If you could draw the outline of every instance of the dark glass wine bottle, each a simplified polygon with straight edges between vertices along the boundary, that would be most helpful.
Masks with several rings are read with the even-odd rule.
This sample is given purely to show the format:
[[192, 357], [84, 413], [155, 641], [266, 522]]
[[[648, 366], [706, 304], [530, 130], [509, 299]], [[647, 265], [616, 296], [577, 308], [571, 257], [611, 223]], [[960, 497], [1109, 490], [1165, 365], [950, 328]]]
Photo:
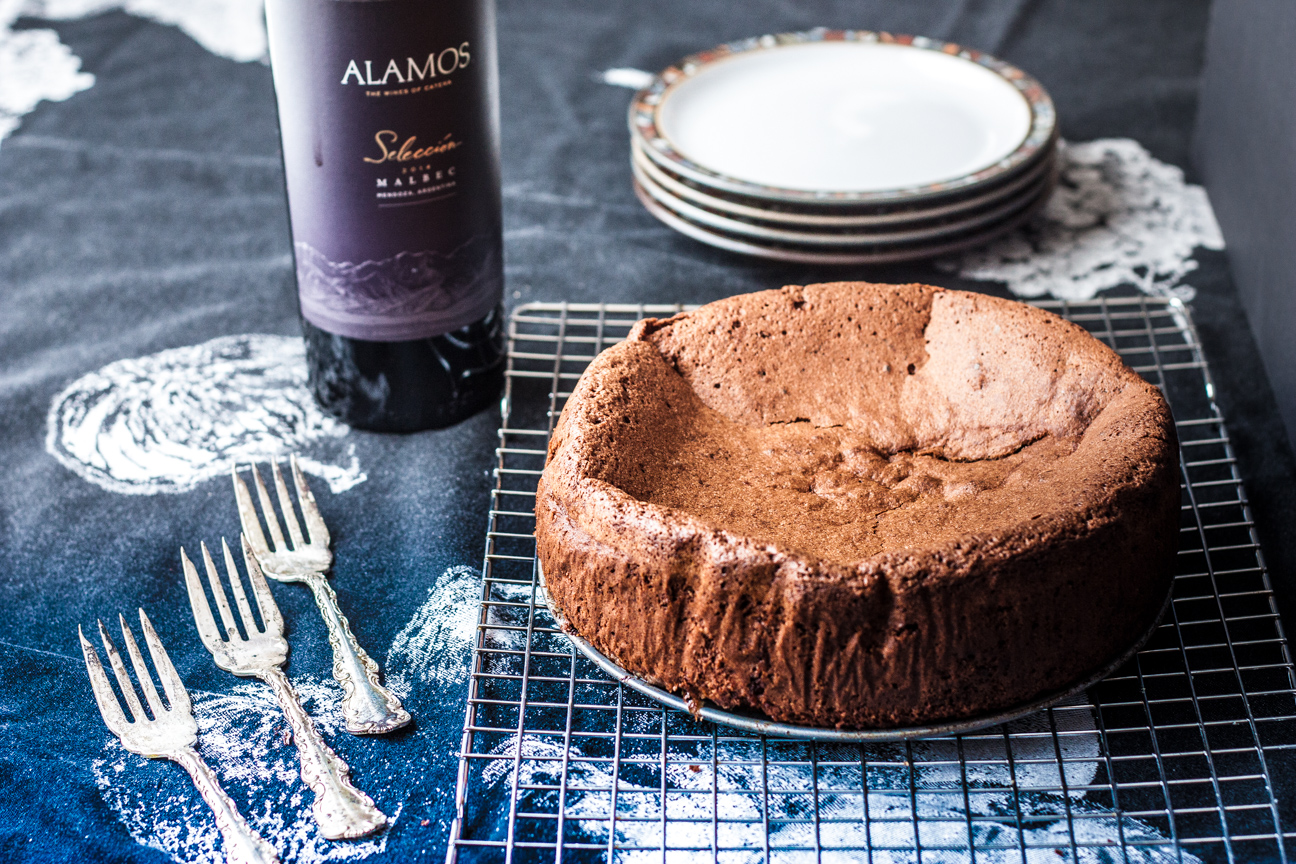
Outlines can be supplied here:
[[497, 400], [503, 384], [504, 342], [502, 311], [503, 272], [499, 166], [498, 91], [493, 0], [267, 0], [265, 6], [284, 160], [296, 272], [311, 387], [324, 409], [357, 428], [401, 432], [449, 426]]

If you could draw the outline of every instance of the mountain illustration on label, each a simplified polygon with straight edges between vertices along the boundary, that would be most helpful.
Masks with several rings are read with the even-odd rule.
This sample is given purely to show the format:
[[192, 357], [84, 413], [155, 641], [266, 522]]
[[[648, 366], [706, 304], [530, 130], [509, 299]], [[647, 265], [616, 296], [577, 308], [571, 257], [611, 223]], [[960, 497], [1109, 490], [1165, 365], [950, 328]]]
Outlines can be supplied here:
[[390, 338], [401, 328], [425, 329], [429, 323], [436, 322], [438, 330], [449, 331], [482, 317], [483, 297], [488, 308], [498, 295], [501, 267], [499, 246], [491, 236], [476, 236], [448, 253], [432, 250], [413, 252], [403, 251], [390, 258], [356, 263], [330, 261], [323, 253], [304, 242], [295, 243], [298, 281], [303, 315], [312, 322], [328, 330], [360, 338]]

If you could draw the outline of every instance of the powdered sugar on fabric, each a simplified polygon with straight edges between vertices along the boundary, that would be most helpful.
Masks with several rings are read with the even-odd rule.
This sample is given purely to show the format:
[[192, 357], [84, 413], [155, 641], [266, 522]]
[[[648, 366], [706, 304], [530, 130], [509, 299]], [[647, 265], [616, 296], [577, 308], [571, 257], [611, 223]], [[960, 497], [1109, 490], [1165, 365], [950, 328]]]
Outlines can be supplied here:
[[[299, 761], [289, 728], [269, 688], [258, 682], [236, 682], [224, 693], [190, 691], [199, 728], [198, 749], [251, 825], [276, 848], [284, 862], [355, 861], [384, 850], [409, 797], [434, 760], [455, 760], [456, 752], [445, 739], [459, 737], [458, 723], [416, 722], [408, 742], [418, 749], [417, 757], [395, 762], [380, 755], [376, 765], [362, 768], [356, 751], [373, 754], [384, 742], [348, 737], [340, 711], [340, 691], [333, 679], [305, 676], [293, 678], [293, 685], [324, 738], [352, 764], [352, 780], [383, 805], [394, 826], [374, 838], [340, 843], [323, 839], [310, 814], [313, 793], [299, 780]], [[131, 755], [105, 730], [105, 752], [91, 767], [99, 793], [137, 843], [170, 855], [176, 862], [223, 863], [221, 839], [210, 812], [185, 772], [176, 766]], [[476, 568], [459, 564], [444, 571], [429, 591], [428, 597], [393, 640], [386, 655], [387, 683], [405, 698], [460, 692], [465, 682], [482, 585]]]
[[300, 338], [252, 334], [216, 338], [198, 345], [165, 350], [148, 356], [117, 361], [76, 380], [54, 398], [47, 419], [46, 451], [79, 476], [109, 491], [127, 494], [182, 493], [211, 478], [227, 475], [232, 465], [283, 458], [296, 451], [303, 470], [325, 479], [335, 494], [366, 480], [352, 444], [342, 440], [350, 428], [322, 412], [308, 389], [304, 344]]
[[51, 29], [13, 29], [13, 24], [20, 17], [54, 20], [72, 20], [117, 9], [160, 23], [178, 27], [211, 53], [239, 62], [263, 61], [268, 53], [261, 0], [0, 0], [0, 142], [18, 127], [24, 117], [42, 101], [62, 101], [95, 85], [95, 76], [80, 70], [81, 62]]
[[[387, 834], [359, 842], [338, 843], [324, 839], [310, 813], [313, 795], [298, 778], [299, 760], [281, 711], [268, 688], [259, 683], [239, 683], [228, 693], [191, 693], [199, 728], [199, 750], [252, 827], [278, 849], [282, 860], [303, 862], [354, 861], [385, 849]], [[159, 762], [147, 763], [110, 739], [104, 756], [91, 766], [101, 796], [138, 843], [170, 855], [175, 861], [199, 864], [223, 864], [225, 859], [219, 834], [209, 809], [184, 771]], [[292, 683], [320, 731], [331, 740], [344, 733], [335, 684], [304, 677]], [[140, 772], [149, 772], [151, 782], [140, 782]], [[395, 823], [400, 813], [389, 814]]]

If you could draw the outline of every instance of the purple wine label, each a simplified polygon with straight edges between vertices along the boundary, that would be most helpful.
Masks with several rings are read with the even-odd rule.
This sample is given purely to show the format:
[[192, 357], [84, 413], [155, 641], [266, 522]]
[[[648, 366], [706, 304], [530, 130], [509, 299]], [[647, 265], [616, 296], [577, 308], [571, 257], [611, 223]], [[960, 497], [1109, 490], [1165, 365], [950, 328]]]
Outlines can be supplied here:
[[[472, 239], [448, 254], [437, 251], [401, 252], [392, 258], [358, 263], [334, 262], [304, 242], [295, 243], [296, 267], [302, 311], [310, 321], [335, 332], [376, 341], [398, 341], [442, 333], [482, 318], [499, 299], [502, 267], [498, 237], [484, 236]], [[494, 298], [483, 311], [483, 298]]]
[[400, 341], [439, 335], [483, 318], [501, 300], [503, 285], [498, 153], [498, 92], [492, 0], [455, 0], [446, 4], [420, 0], [267, 0], [266, 7], [302, 315], [318, 327], [344, 336], [377, 341]]

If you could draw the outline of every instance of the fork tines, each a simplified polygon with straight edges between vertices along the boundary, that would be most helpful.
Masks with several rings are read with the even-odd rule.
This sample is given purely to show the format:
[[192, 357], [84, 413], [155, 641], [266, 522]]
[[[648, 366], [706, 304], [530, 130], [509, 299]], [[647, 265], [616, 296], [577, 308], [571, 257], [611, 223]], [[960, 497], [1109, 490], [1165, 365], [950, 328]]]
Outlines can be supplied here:
[[217, 626], [196, 569], [182, 548], [181, 555], [186, 584], [200, 637], [209, 651], [216, 652], [226, 641], [241, 641], [258, 633], [279, 635], [284, 629], [283, 618], [271, 594], [263, 573], [248, 549], [248, 541], [244, 536], [243, 547], [245, 562], [252, 591], [257, 603], [257, 610], [262, 623], [260, 629], [256, 625], [244, 587], [227, 541], [221, 538], [227, 580], [244, 626], [244, 637], [240, 635], [221, 580], [208, 547], [202, 541], [201, 548], [209, 585], [224, 628], [224, 636]]
[[240, 522], [254, 551], [259, 554], [297, 550], [306, 545], [328, 548], [330, 536], [322, 516], [298, 463], [294, 453], [289, 460], [298, 502], [306, 528], [305, 536], [297, 518], [284, 478], [277, 461], [271, 461], [271, 470], [279, 505], [291, 544], [286, 544], [267, 488], [256, 465], [250, 465], [260, 505], [273, 545], [268, 545], [246, 484], [235, 465], [232, 470]]
[[[131, 630], [124, 617], [118, 614], [122, 637], [133, 668], [153, 720], [172, 713], [191, 714], [191, 704], [189, 696], [145, 612], [139, 609], [140, 623], [153, 664], [166, 696], [168, 708], [164, 707]], [[150, 718], [145, 712], [123, 662], [102, 621], [98, 621], [98, 628], [110, 666], [133, 719], [127, 719], [113, 690], [96, 651], [78, 626], [78, 634], [95, 698], [106, 725], [119, 738], [131, 723], [149, 722]]]
[[127, 719], [96, 652], [79, 627], [78, 633], [95, 699], [106, 725], [128, 751], [149, 758], [165, 758], [180, 764], [189, 774], [202, 797], [212, 811], [222, 836], [227, 864], [278, 864], [277, 852], [249, 826], [235, 804], [223, 790], [216, 776], [195, 749], [198, 730], [189, 696], [147, 616], [141, 608], [140, 622], [153, 664], [170, 708], [164, 707], [134, 636], [123, 616], [119, 616], [123, 640], [148, 710], [147, 714], [121, 657], [100, 620], [98, 626], [108, 660], [133, 719]]

